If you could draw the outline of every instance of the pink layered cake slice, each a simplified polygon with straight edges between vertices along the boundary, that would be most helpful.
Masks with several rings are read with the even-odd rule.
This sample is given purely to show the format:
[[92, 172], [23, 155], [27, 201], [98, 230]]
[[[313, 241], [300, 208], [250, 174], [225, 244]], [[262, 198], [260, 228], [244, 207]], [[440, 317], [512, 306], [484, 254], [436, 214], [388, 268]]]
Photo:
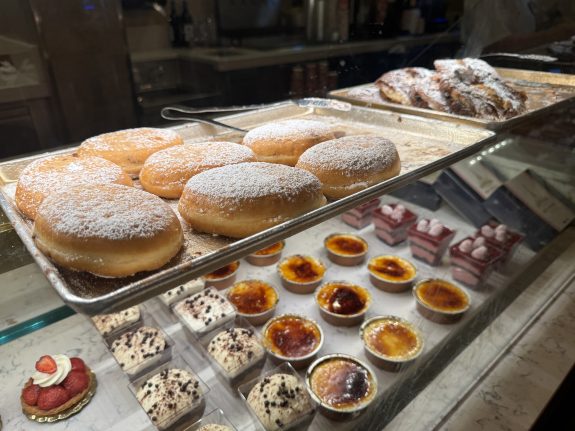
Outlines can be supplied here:
[[376, 209], [373, 213], [374, 222], [376, 235], [387, 244], [391, 246], [395, 245], [406, 240], [408, 235], [408, 229], [417, 221], [417, 215], [409, 210], [404, 205], [397, 204], [388, 204]]
[[502, 251], [495, 247], [489, 245], [483, 237], [473, 238], [469, 237], [450, 247], [451, 266], [452, 276], [455, 280], [472, 288], [477, 288], [482, 286], [487, 278], [491, 273], [502, 256]]
[[441, 264], [442, 258], [448, 247], [456, 232], [444, 225], [436, 219], [429, 220], [427, 219], [421, 219], [417, 224], [413, 224], [408, 230], [408, 238], [411, 251], [413, 257], [423, 261], [428, 264], [433, 266], [437, 266]]
[[492, 224], [488, 225], [484, 225], [476, 232], [475, 237], [484, 237], [488, 245], [498, 248], [502, 253], [500, 264], [503, 265], [510, 261], [519, 244], [523, 241], [524, 235], [511, 230], [504, 224]]
[[374, 199], [342, 214], [341, 219], [347, 224], [357, 229], [361, 229], [365, 227], [371, 223], [372, 219], [372, 212], [378, 207], [380, 203], [380, 199]]

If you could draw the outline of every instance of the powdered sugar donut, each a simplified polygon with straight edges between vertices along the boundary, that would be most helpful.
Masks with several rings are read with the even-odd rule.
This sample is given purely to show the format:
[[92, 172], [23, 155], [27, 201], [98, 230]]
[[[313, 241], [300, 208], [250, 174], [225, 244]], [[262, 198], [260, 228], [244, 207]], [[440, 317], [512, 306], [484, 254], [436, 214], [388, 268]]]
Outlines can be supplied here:
[[161, 267], [177, 254], [183, 243], [183, 235], [181, 225], [176, 215], [168, 205], [158, 197], [146, 192], [135, 188], [112, 184], [89, 187], [74, 187], [57, 194], [52, 194], [45, 199], [39, 209], [35, 220], [33, 236], [37, 247], [56, 263], [68, 268], [81, 271], [87, 271], [100, 276], [117, 277], [132, 275], [137, 272], [157, 269]]
[[39, 206], [50, 193], [62, 191], [68, 187], [81, 185], [87, 187], [91, 187], [98, 184], [115, 183], [129, 186], [133, 185], [131, 178], [117, 165], [100, 157], [89, 157], [81, 158], [76, 153], [49, 157], [34, 161], [24, 168], [18, 179], [15, 196], [15, 201], [18, 209], [26, 216], [34, 220]]
[[88, 139], [83, 142], [78, 149], [78, 153], [83, 156], [89, 155], [102, 157], [115, 163], [122, 167], [126, 173], [136, 176], [138, 175], [144, 163], [149, 156], [158, 151], [176, 145], [183, 144], [183, 139], [175, 132], [168, 129], [146, 128], [133, 128], [99, 135]]
[[319, 143], [336, 137], [333, 130], [329, 125], [319, 121], [304, 119], [290, 119], [262, 125], [251, 130], [244, 136], [243, 144], [251, 148], [257, 157], [258, 161], [265, 162], [285, 164], [291, 166], [295, 166], [299, 157], [309, 148]]
[[172, 199], [179, 198], [187, 181], [193, 176], [203, 171], [230, 164], [235, 164], [245, 162], [255, 162], [256, 158], [253, 152], [248, 148], [239, 144], [228, 142], [199, 142], [191, 144], [174, 146], [160, 151], [150, 156], [146, 161], [140, 173], [140, 180], [144, 189], [159, 196]]
[[381, 137], [364, 135], [366, 136], [348, 136], [321, 143], [307, 150], [300, 158], [296, 167], [307, 170], [317, 176], [323, 185], [322, 190], [327, 197], [335, 199], [345, 197], [399, 174], [401, 165], [395, 145], [390, 141]]
[[315, 176], [303, 170], [279, 164], [256, 162], [230, 165], [205, 171], [191, 178], [185, 188], [179, 203], [179, 212], [191, 227], [199, 231], [219, 234], [237, 238], [248, 236], [293, 218], [324, 205], [326, 200], [321, 191], [321, 184]]

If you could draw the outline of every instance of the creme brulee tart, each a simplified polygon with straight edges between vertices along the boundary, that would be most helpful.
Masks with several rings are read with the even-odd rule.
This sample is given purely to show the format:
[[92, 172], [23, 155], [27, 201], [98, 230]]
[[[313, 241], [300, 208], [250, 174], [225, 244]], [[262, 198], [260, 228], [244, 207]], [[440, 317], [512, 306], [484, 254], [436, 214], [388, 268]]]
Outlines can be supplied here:
[[294, 368], [299, 369], [305, 367], [311, 363], [323, 345], [324, 339], [323, 333], [320, 326], [313, 320], [303, 316], [295, 314], [285, 314], [271, 318], [263, 328], [262, 332], [265, 346], [267, 351], [275, 362], [289, 362]]
[[346, 266], [353, 266], [361, 264], [363, 262], [368, 251], [368, 244], [364, 239], [356, 235], [343, 233], [334, 233], [325, 238], [324, 243], [328, 258], [337, 265]]
[[382, 255], [371, 258], [368, 263], [368, 269], [371, 283], [376, 287], [387, 292], [394, 293], [405, 291], [411, 287], [417, 275], [416, 267], [407, 260], [397, 256], [386, 255]]
[[321, 284], [326, 268], [322, 262], [312, 256], [300, 255], [292, 255], [281, 260], [278, 265], [278, 271], [283, 287], [294, 293], [303, 294], [311, 293]]

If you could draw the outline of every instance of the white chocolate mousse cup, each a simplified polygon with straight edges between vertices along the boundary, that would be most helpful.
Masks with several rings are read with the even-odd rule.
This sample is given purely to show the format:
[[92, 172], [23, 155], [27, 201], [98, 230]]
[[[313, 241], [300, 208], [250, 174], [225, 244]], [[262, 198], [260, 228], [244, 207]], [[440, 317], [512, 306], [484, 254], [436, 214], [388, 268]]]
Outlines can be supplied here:
[[[126, 374], [130, 381], [134, 381], [156, 367], [171, 360], [173, 347], [175, 344], [171, 338], [162, 330], [160, 325], [154, 319], [146, 315], [141, 318], [137, 325], [131, 326], [120, 331], [116, 332], [105, 338], [105, 342], [108, 349], [120, 367]], [[124, 363], [122, 359], [118, 359], [114, 351], [113, 345], [115, 341], [122, 338], [125, 334], [139, 332], [146, 328], [152, 329], [158, 331], [158, 336], [165, 341], [165, 348], [161, 351], [156, 351], [152, 349], [147, 353], [152, 355], [145, 358], [141, 361], [133, 364]], [[137, 349], [142, 348], [146, 349], [150, 348], [150, 343], [145, 343], [139, 347], [132, 345], [130, 349]]]
[[[424, 343], [420, 332], [409, 322], [397, 316], [375, 316], [365, 321], [360, 328], [360, 337], [363, 343], [366, 356], [370, 362], [379, 368], [392, 372], [397, 372], [408, 366], [420, 356], [423, 351]], [[389, 356], [373, 350], [365, 340], [364, 335], [368, 327], [378, 321], [386, 321], [397, 322], [411, 330], [417, 340], [417, 347], [411, 354], [404, 356]]]
[[[366, 364], [362, 361], [352, 356], [344, 354], [330, 354], [319, 358], [311, 364], [306, 372], [305, 378], [306, 386], [311, 397], [318, 405], [319, 412], [324, 416], [338, 422], [348, 421], [358, 417], [367, 409], [377, 396], [377, 378], [371, 367]], [[333, 359], [344, 359], [355, 363], [367, 370], [372, 382], [375, 387], [372, 391], [372, 396], [368, 399], [355, 406], [342, 409], [335, 408], [325, 403], [312, 391], [311, 378], [316, 367], [325, 362]]]
[[[208, 359], [224, 382], [225, 382], [233, 388], [237, 388], [240, 385], [258, 376], [264, 368], [267, 356], [267, 351], [261, 338], [250, 323], [243, 318], [238, 316], [234, 321], [223, 327], [217, 328], [211, 331], [200, 339], [200, 344], [203, 349], [204, 356]], [[254, 359], [241, 367], [228, 372], [223, 367], [212, 355], [209, 351], [210, 342], [221, 333], [233, 328], [250, 330], [255, 336], [257, 340], [262, 347], [264, 354], [260, 357], [254, 357]]]
[[[317, 406], [306, 390], [305, 382], [289, 363], [283, 362], [281, 365], [238, 387], [238, 391], [248, 410], [251, 414], [255, 422], [260, 424], [261, 429], [265, 430], [266, 428], [248, 401], [249, 394], [255, 386], [266, 379], [278, 374], [290, 375], [296, 378], [303, 389], [296, 395], [296, 399], [299, 397], [307, 397], [309, 402], [309, 407], [299, 415], [289, 422], [282, 424], [281, 431], [303, 431], [307, 430], [313, 421], [317, 410]], [[255, 427], [250, 429], [256, 429]]]
[[[160, 373], [172, 369], [183, 370], [191, 374], [198, 384], [190, 389], [192, 402], [187, 406], [173, 411], [161, 421], [155, 424], [157, 429], [164, 430], [182, 429], [187, 424], [196, 421], [201, 418], [205, 411], [206, 405], [206, 396], [210, 389], [199, 377], [192, 369], [188, 363], [180, 356], [174, 356], [170, 361], [165, 363], [150, 371], [136, 380], [129, 384], [129, 388], [137, 401], [137, 395], [138, 391], [147, 380]], [[199, 397], [196, 399], [192, 398], [195, 394]], [[169, 403], [168, 399], [160, 402]]]
[[203, 426], [212, 425], [217, 425], [224, 426], [228, 428], [232, 431], [237, 431], [237, 429], [230, 421], [227, 417], [222, 409], [218, 408], [206, 414], [199, 420], [183, 431], [199, 431]]
[[[263, 344], [273, 363], [280, 364], [285, 362], [290, 364], [296, 370], [302, 369], [306, 367], [315, 360], [324, 343], [324, 334], [321, 326], [311, 319], [307, 317], [295, 314], [284, 314], [270, 319], [262, 329]], [[278, 320], [287, 317], [287, 318], [292, 317], [305, 320], [315, 324], [319, 332], [319, 340], [318, 344], [314, 350], [306, 355], [298, 357], [290, 357], [284, 356], [274, 351], [269, 345], [269, 341], [266, 336], [267, 330], [272, 323]]]

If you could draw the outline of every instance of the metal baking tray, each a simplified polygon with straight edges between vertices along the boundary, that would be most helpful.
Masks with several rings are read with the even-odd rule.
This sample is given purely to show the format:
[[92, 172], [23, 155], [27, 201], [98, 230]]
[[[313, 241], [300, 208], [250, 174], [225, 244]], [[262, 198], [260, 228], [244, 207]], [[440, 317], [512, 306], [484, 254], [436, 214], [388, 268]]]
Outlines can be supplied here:
[[402, 105], [386, 101], [382, 99], [376, 86], [372, 83], [331, 91], [328, 95], [333, 98], [351, 103], [355, 105], [388, 110], [463, 124], [498, 131], [507, 130], [519, 124], [547, 114], [570, 104], [575, 96], [575, 75], [559, 74], [544, 72], [502, 68], [494, 68], [512, 87], [525, 91], [528, 97], [527, 102], [527, 112], [507, 120], [496, 121], [451, 114], [434, 110]]
[[[13, 197], [19, 172], [32, 161], [51, 154], [73, 152], [72, 148], [0, 163], [0, 205], [25, 245], [51, 284], [65, 302], [79, 312], [89, 315], [117, 310], [139, 303], [193, 278], [200, 276], [259, 249], [304, 230], [367, 201], [391, 191], [473, 154], [494, 140], [496, 135], [490, 131], [392, 112], [355, 107], [347, 103], [325, 100], [325, 108], [301, 106], [295, 101], [288, 101], [255, 111], [221, 117], [222, 122], [246, 129], [277, 120], [289, 118], [312, 118], [329, 123], [342, 134], [379, 134], [387, 137], [396, 143], [402, 162], [401, 175], [367, 189], [247, 238], [239, 240], [194, 232], [183, 223], [185, 234], [185, 244], [182, 252], [162, 269], [123, 278], [100, 278], [84, 272], [76, 272], [55, 265], [37, 249], [32, 238], [32, 223], [20, 214], [14, 203]], [[207, 125], [195, 123], [174, 127], [188, 142], [203, 140], [229, 140], [239, 142], [243, 134], [226, 131]], [[168, 201], [176, 211], [177, 201]]]

